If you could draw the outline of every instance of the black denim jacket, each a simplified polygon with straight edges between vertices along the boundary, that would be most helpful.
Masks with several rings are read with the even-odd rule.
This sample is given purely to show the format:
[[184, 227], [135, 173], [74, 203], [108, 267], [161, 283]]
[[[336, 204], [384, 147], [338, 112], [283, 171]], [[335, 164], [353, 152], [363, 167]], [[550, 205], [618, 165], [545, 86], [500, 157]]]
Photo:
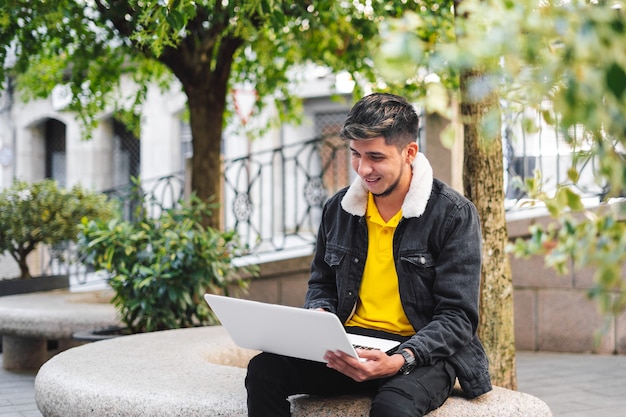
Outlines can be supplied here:
[[[400, 346], [412, 350], [419, 365], [427, 365], [438, 359], [446, 359], [455, 367], [461, 387], [469, 397], [476, 397], [491, 390], [487, 357], [477, 335], [482, 236], [478, 216], [474, 205], [460, 194], [432, 176], [432, 169], [424, 156], [420, 153], [413, 164], [413, 176], [410, 190], [402, 207], [403, 216], [396, 229], [393, 241], [393, 250], [401, 300], [406, 316], [416, 331], [415, 335]], [[367, 228], [364, 216], [367, 202], [367, 194], [358, 177], [352, 185], [333, 196], [324, 206], [305, 304], [305, 308], [323, 308], [336, 314], [345, 323], [354, 312], [356, 305], [367, 253]]]

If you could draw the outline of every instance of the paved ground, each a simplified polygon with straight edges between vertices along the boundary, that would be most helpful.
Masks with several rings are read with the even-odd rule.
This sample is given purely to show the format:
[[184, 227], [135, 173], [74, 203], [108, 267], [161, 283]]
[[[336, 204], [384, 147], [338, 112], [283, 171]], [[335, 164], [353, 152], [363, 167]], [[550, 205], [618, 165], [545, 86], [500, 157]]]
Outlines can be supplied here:
[[35, 373], [23, 373], [9, 372], [0, 366], [0, 417], [41, 417], [41, 413], [38, 410], [34, 398], [34, 385]]
[[605, 355], [593, 355], [519, 352], [517, 357], [518, 369], [518, 389], [541, 399], [549, 405], [555, 417], [626, 417], [626, 355], [613, 356]]
[[[517, 352], [519, 390], [538, 397], [548, 404], [556, 417], [626, 417], [626, 355], [618, 356]], [[34, 400], [34, 385], [35, 373], [23, 373], [9, 372], [0, 367], [0, 417], [41, 417]]]

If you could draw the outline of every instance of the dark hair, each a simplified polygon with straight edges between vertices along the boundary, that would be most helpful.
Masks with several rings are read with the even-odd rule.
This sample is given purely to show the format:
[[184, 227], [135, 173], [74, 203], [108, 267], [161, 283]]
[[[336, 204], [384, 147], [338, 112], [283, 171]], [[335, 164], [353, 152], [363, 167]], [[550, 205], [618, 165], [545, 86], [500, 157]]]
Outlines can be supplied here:
[[339, 136], [345, 140], [363, 140], [383, 136], [386, 143], [396, 145], [401, 149], [411, 142], [416, 142], [418, 133], [418, 116], [413, 106], [404, 97], [386, 93], [373, 93], [359, 100], [350, 111]]

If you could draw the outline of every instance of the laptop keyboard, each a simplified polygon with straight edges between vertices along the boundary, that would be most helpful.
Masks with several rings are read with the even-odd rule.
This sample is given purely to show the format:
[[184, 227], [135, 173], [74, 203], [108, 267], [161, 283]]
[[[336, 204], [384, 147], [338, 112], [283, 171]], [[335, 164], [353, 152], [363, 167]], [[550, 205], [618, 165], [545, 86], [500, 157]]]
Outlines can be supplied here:
[[358, 344], [354, 344], [352, 345], [355, 349], [372, 350], [380, 350], [376, 348], [375, 347], [359, 345]]

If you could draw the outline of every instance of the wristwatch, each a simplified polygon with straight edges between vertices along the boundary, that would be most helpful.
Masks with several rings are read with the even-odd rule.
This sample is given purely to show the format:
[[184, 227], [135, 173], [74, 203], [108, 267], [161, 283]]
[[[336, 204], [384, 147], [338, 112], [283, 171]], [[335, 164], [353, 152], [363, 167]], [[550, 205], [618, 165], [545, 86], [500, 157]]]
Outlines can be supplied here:
[[399, 373], [401, 373], [407, 375], [415, 368], [416, 364], [416, 360], [414, 356], [410, 353], [404, 349], [399, 350], [394, 353], [399, 354], [403, 356], [405, 362], [403, 366], [400, 368]]

